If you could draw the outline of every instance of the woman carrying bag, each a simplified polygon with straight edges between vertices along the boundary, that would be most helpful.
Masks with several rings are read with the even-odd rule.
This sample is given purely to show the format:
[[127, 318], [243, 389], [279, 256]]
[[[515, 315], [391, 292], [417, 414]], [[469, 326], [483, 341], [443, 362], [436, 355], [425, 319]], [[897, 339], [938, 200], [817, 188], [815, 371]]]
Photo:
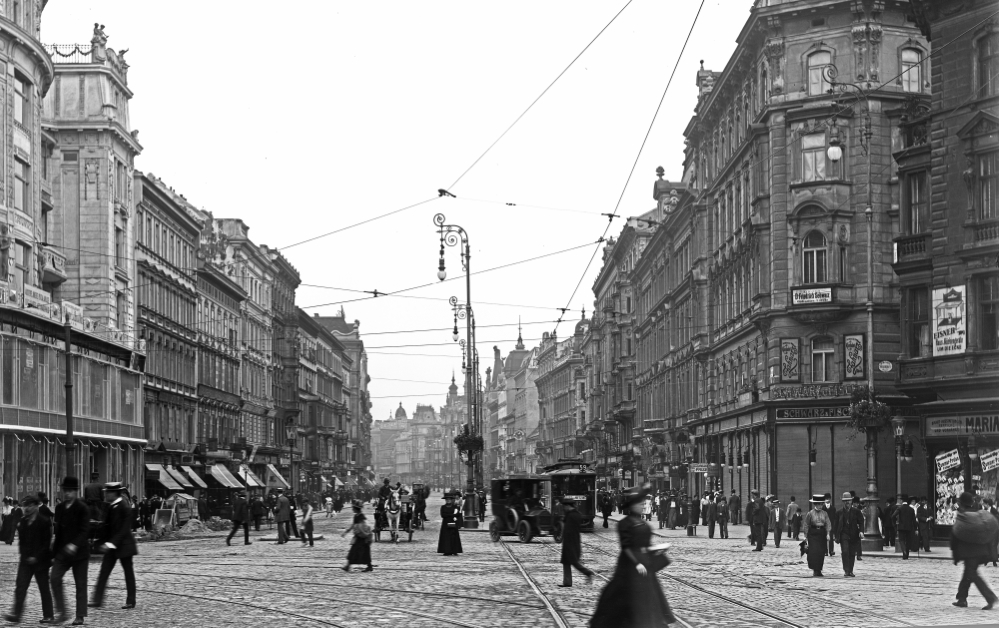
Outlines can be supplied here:
[[832, 523], [828, 514], [822, 508], [825, 499], [823, 495], [813, 495], [810, 501], [812, 508], [805, 516], [803, 520], [803, 527], [806, 533], [805, 546], [803, 550], [808, 555], [807, 562], [809, 568], [813, 570], [813, 577], [822, 577], [822, 572], [827, 545], [828, 536], [832, 531]]
[[601, 593], [596, 610], [589, 624], [590, 628], [662, 628], [676, 621], [660, 586], [656, 572], [669, 564], [669, 558], [665, 554], [665, 547], [649, 547], [653, 535], [651, 527], [643, 518], [644, 492], [633, 489], [624, 495], [624, 510], [627, 516], [618, 523], [621, 551], [613, 577]]

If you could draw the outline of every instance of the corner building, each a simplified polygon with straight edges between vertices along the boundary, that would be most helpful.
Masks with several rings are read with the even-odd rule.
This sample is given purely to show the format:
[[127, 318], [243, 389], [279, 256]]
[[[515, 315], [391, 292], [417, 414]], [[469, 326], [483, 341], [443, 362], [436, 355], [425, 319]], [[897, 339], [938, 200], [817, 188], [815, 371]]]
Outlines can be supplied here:
[[[896, 389], [899, 346], [899, 292], [891, 265], [894, 238], [899, 231], [899, 182], [891, 156], [893, 131], [905, 102], [928, 92], [925, 70], [928, 51], [908, 3], [817, 0], [757, 1], [723, 72], [697, 71], [698, 103], [687, 127], [682, 185], [656, 185], [654, 195], [664, 213], [659, 233], [642, 254], [657, 268], [639, 289], [637, 323], [644, 338], [637, 376], [643, 388], [663, 382], [639, 408], [656, 464], [691, 493], [713, 488], [745, 495], [751, 488], [799, 500], [815, 492], [865, 491], [867, 475], [864, 443], [848, 426], [850, 393], [867, 382], [872, 351], [876, 394], [916, 430], [910, 399]], [[890, 429], [880, 433], [877, 475], [881, 497], [894, 493], [899, 474]], [[829, 76], [869, 86], [870, 137], [865, 137], [865, 100], [830, 90]], [[919, 451], [901, 474], [901, 489], [911, 494], [921, 494], [925, 456]], [[873, 283], [873, 343], [868, 339], [867, 280]], [[844, 150], [840, 161], [830, 160], [827, 149], [838, 141]], [[867, 235], [868, 189], [872, 197], [871, 240]], [[873, 256], [873, 275], [867, 275], [867, 252]]]
[[[141, 405], [142, 342], [135, 337], [131, 285], [135, 273], [127, 221], [132, 212], [130, 170], [139, 148], [128, 128], [127, 66], [119, 54], [107, 48], [104, 33], [96, 30], [91, 44], [43, 47], [38, 38], [44, 1], [0, 3], [0, 61], [6, 82], [0, 177], [0, 267], [7, 269], [0, 283], [0, 491], [18, 496], [41, 491], [55, 495], [61, 475], [72, 474], [87, 480], [95, 473], [100, 481], [120, 480], [136, 487], [142, 480], [143, 417]], [[70, 322], [76, 467], [67, 469], [65, 454], [65, 365], [64, 322]], [[79, 91], [61, 90], [61, 83], [107, 87], [83, 99]]]

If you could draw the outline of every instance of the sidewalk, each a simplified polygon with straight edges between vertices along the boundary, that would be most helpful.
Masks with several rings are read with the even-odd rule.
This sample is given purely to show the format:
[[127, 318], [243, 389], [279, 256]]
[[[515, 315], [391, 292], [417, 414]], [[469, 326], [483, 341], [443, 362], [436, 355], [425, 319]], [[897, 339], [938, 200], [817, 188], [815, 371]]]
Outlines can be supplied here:
[[[677, 528], [676, 530], [658, 529], [658, 521], [652, 520], [652, 530], [655, 535], [665, 538], [677, 539], [684, 538], [698, 538], [708, 540], [707, 527], [699, 524], [696, 528], [697, 534], [693, 537], [688, 537], [686, 528]], [[924, 552], [920, 553], [913, 550], [910, 554], [909, 560], [952, 560], [951, 552], [945, 542], [931, 542], [931, 552], [928, 554]], [[748, 541], [749, 533], [749, 525], [730, 525], [728, 526], [729, 534], [729, 539], [721, 539], [716, 536], [714, 540], [721, 542], [738, 542], [747, 546], [747, 551], [751, 551]], [[863, 557], [888, 558], [902, 559], [902, 554], [895, 552], [893, 548], [889, 548], [884, 551], [863, 551]], [[782, 545], [797, 545], [803, 538], [796, 540], [787, 538], [785, 531], [781, 541]], [[614, 512], [608, 519], [617, 522], [624, 517]], [[602, 517], [597, 516], [596, 523], [598, 528], [602, 526]], [[768, 543], [772, 546], [773, 542], [772, 535], [768, 537]]]

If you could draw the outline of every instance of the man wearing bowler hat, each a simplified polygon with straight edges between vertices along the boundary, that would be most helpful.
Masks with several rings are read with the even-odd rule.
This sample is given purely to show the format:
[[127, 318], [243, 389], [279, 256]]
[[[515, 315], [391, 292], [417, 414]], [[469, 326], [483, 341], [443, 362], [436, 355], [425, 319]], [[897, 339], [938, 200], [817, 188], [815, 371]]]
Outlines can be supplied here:
[[572, 587], [572, 568], [575, 568], [585, 575], [588, 584], [592, 582], [593, 572], [588, 569], [581, 564], [581, 528], [582, 518], [575, 506], [574, 500], [569, 497], [564, 497], [561, 502], [563, 506], [564, 514], [563, 521], [561, 562], [563, 567], [563, 583], [557, 586], [564, 587]]
[[49, 570], [51, 562], [50, 546], [51, 540], [51, 526], [50, 519], [40, 511], [40, 499], [30, 495], [23, 498], [21, 504], [25, 514], [18, 524], [19, 553], [20, 557], [16, 578], [13, 608], [4, 618], [7, 622], [20, 623], [26, 597], [32, 578], [37, 582], [41, 599], [43, 617], [40, 623], [47, 624], [54, 623], [53, 605], [50, 591]]
[[126, 585], [126, 601], [122, 609], [133, 609], [136, 604], [136, 583], [133, 568], [133, 557], [138, 554], [136, 543], [131, 531], [132, 509], [129, 500], [123, 496], [125, 488], [121, 482], [112, 482], [104, 485], [105, 501], [110, 503], [99, 544], [104, 548], [104, 554], [93, 598], [90, 607], [98, 608], [102, 606], [104, 594], [108, 580], [116, 562], [121, 563]]
[[72, 571], [76, 592], [75, 619], [71, 625], [83, 625], [87, 614], [87, 576], [89, 552], [90, 508], [79, 497], [80, 484], [78, 478], [68, 475], [60, 485], [64, 500], [56, 506], [53, 551], [55, 555], [50, 579], [57, 624], [66, 621], [67, 616], [63, 584], [63, 577], [67, 571]]

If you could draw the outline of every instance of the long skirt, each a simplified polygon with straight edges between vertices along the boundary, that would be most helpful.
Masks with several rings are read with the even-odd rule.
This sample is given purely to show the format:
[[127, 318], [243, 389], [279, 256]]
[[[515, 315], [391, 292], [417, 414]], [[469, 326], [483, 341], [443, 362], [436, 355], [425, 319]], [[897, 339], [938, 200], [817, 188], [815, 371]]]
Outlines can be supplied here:
[[367, 542], [355, 536], [347, 557], [348, 564], [356, 564], [371, 565], [371, 553], [370, 546]]
[[807, 561], [808, 567], [814, 571], [822, 571], [824, 564], [824, 560], [827, 549], [827, 534], [825, 528], [817, 528], [813, 526], [808, 530], [807, 537], [808, 544], [807, 555]]
[[457, 526], [451, 527], [442, 522], [439, 538], [437, 552], [443, 554], [459, 554], [463, 552], [459, 533]]
[[667, 526], [672, 529], [676, 527], [677, 523], [677, 512], [676, 508], [670, 508], [669, 511], [667, 521]]
[[663, 592], [657, 577], [651, 568], [648, 554], [639, 554], [639, 558], [648, 570], [647, 576], [640, 576], [633, 561], [622, 553], [619, 557], [616, 569], [613, 577], [600, 594], [595, 612], [589, 624], [589, 628], [665, 628], [668, 624], [676, 621]]

